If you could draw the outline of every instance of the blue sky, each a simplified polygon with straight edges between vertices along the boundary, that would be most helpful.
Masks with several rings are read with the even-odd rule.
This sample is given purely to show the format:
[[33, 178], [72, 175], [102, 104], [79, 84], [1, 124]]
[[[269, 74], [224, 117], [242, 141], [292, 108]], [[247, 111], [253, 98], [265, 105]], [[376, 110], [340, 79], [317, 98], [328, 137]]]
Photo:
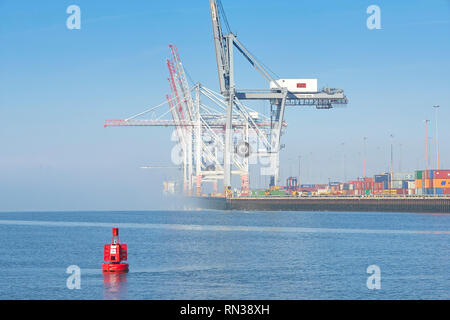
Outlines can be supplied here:
[[[0, 210], [105, 210], [150, 209], [160, 207], [162, 180], [174, 176], [177, 172], [147, 171], [137, 168], [143, 164], [170, 164], [170, 128], [103, 128], [104, 120], [125, 118], [162, 102], [168, 90], [165, 60], [169, 55], [168, 43], [175, 43], [179, 48], [186, 70], [192, 78], [215, 90], [218, 86], [208, 1], [44, 1], [0, 0], [0, 117]], [[394, 169], [405, 171], [425, 168], [425, 119], [431, 119], [430, 136], [434, 137], [434, 116], [432, 105], [439, 104], [440, 168], [450, 166], [450, 1], [244, 1], [222, 0], [231, 28], [252, 52], [282, 78], [319, 78], [319, 86], [342, 87], [351, 102], [347, 107], [330, 110], [290, 107], [285, 115], [288, 127], [282, 141], [286, 146], [281, 155], [282, 178], [297, 174], [298, 156], [302, 156], [302, 181], [308, 183], [355, 178], [362, 175], [363, 136], [367, 137], [368, 158], [367, 171], [369, 175], [389, 170], [390, 133], [394, 135]], [[265, 88], [267, 84], [243, 59], [237, 58], [237, 87]], [[71, 3], [81, 7], [81, 30], [68, 30], [66, 9]], [[381, 8], [381, 30], [368, 30], [366, 8], [374, 3]], [[431, 163], [435, 163], [434, 142], [430, 145]], [[251, 183], [265, 180], [256, 178]]]

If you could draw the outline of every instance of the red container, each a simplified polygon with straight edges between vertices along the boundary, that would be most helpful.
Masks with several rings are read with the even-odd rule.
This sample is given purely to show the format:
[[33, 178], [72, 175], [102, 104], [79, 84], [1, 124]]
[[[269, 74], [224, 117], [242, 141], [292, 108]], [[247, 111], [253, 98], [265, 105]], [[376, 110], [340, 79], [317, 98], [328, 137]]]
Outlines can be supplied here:
[[384, 182], [377, 182], [375, 183], [374, 184], [374, 190], [376, 191], [380, 191], [384, 190]]
[[354, 185], [354, 189], [357, 190], [362, 190], [364, 189], [363, 185], [363, 181], [355, 181], [351, 183], [355, 184]]
[[436, 179], [450, 179], [450, 170], [437, 170], [433, 172], [433, 178]]
[[446, 194], [450, 195], [450, 188], [443, 188], [443, 194]]

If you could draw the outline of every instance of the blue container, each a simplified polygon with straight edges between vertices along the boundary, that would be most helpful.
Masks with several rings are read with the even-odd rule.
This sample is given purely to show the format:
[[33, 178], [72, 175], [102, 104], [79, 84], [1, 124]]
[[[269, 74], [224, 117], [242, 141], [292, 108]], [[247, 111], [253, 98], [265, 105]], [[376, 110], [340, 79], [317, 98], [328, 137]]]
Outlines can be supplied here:
[[426, 188], [428, 189], [424, 189], [424, 194], [429, 195], [442, 195], [443, 193], [443, 189], [441, 188]]
[[385, 182], [389, 181], [389, 175], [375, 175], [374, 178], [375, 182], [383, 182], [387, 181]]
[[408, 181], [402, 181], [402, 189], [408, 189]]
[[427, 170], [429, 171], [424, 170], [423, 173], [422, 179], [433, 179], [434, 177], [434, 172], [437, 170]]
[[316, 186], [313, 184], [303, 184], [299, 186], [302, 188], [313, 188]]

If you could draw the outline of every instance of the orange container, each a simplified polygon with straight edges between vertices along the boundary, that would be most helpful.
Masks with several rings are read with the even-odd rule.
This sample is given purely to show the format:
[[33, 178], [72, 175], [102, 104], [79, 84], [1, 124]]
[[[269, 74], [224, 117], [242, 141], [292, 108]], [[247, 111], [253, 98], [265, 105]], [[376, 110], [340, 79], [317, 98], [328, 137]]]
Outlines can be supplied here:
[[433, 187], [436, 188], [449, 188], [450, 186], [450, 179], [433, 179]]
[[422, 181], [422, 179], [418, 180], [415, 181], [416, 185], [417, 190], [418, 189], [422, 189], [422, 184], [423, 186]]

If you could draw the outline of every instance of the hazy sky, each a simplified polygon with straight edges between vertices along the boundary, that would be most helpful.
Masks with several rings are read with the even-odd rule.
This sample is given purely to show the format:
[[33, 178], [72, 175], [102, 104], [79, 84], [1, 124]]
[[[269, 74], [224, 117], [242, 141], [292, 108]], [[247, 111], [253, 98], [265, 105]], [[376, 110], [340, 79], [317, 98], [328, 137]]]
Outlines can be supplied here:
[[[162, 180], [176, 176], [177, 171], [151, 171], [139, 169], [143, 164], [170, 165], [171, 128], [103, 128], [104, 120], [125, 118], [162, 102], [168, 89], [165, 59], [169, 57], [168, 43], [178, 45], [186, 70], [194, 80], [218, 91], [218, 83], [208, 1], [100, 1], [44, 1], [0, 0], [0, 148], [0, 210], [17, 210], [150, 209], [160, 207]], [[290, 106], [286, 114], [287, 129], [282, 142], [287, 147], [281, 152], [282, 179], [298, 173], [298, 156], [301, 156], [302, 182], [308, 183], [355, 178], [362, 175], [363, 136], [367, 137], [367, 174], [371, 175], [388, 170], [390, 158], [390, 134], [394, 135], [394, 170], [408, 171], [425, 168], [425, 119], [430, 119], [430, 137], [435, 138], [433, 104], [439, 104], [440, 168], [450, 167], [450, 1], [278, 1], [222, 0], [231, 28], [252, 52], [282, 78], [319, 78], [319, 86], [343, 88], [350, 102], [346, 108], [323, 110]], [[269, 85], [242, 59], [237, 57], [236, 86], [244, 88], [263, 88]], [[73, 3], [81, 7], [81, 30], [68, 30], [66, 8]], [[381, 8], [381, 30], [368, 30], [366, 8], [373, 3]], [[435, 167], [435, 142], [430, 145], [431, 163]], [[252, 184], [265, 181], [254, 176]]]

